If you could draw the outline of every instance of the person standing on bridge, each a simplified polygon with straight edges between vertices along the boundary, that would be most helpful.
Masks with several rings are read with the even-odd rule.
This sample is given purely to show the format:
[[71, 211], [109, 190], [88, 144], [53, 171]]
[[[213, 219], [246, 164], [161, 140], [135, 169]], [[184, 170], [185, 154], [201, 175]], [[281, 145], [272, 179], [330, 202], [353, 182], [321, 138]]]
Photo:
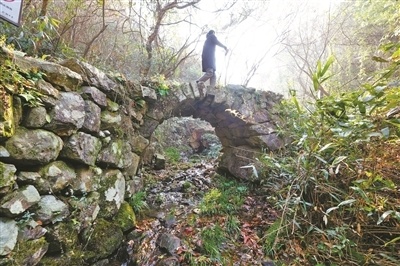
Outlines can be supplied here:
[[219, 41], [215, 35], [215, 30], [210, 30], [206, 36], [206, 40], [203, 47], [202, 56], [202, 72], [204, 72], [203, 76], [199, 78], [196, 82], [199, 90], [202, 95], [205, 87], [204, 81], [210, 80], [210, 86], [215, 88], [216, 82], [216, 73], [215, 75], [216, 68], [215, 49], [217, 45], [225, 49], [225, 56], [228, 52], [228, 48]]

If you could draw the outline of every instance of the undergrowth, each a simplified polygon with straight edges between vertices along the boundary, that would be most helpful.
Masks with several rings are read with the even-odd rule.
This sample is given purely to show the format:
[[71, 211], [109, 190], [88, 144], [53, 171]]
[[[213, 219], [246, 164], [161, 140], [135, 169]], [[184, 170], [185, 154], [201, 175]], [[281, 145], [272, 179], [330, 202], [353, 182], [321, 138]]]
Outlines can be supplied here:
[[[261, 184], [274, 196], [273, 204], [280, 212], [282, 218], [277, 220], [265, 233], [262, 239], [265, 253], [283, 265], [397, 265], [400, 260], [400, 178], [398, 174], [400, 170], [400, 90], [399, 83], [392, 76], [398, 73], [400, 62], [399, 58], [393, 56], [391, 62], [388, 66], [360, 88], [339, 94], [331, 94], [308, 103], [299, 103], [294, 92], [291, 98], [282, 103], [278, 112], [283, 117], [279, 132], [288, 139], [288, 145], [279, 153], [263, 155], [261, 159], [265, 168], [266, 177]], [[328, 60], [324, 66], [320, 62], [317, 70], [313, 77], [314, 88], [316, 92], [322, 83], [327, 81], [326, 74], [332, 61]], [[398, 46], [395, 55], [400, 53]]]

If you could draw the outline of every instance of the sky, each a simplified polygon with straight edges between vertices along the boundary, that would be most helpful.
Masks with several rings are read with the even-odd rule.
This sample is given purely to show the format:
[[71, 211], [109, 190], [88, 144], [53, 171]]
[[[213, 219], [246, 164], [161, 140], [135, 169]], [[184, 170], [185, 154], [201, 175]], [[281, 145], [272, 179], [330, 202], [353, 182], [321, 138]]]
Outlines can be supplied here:
[[[223, 48], [216, 47], [217, 73], [219, 83], [223, 85], [230, 84], [243, 84], [252, 65], [262, 59], [256, 73], [248, 83], [248, 87], [273, 91], [284, 94], [287, 87], [284, 80], [287, 62], [282, 62], [282, 47], [280, 43], [284, 32], [290, 31], [297, 27], [300, 22], [312, 17], [329, 15], [329, 8], [340, 2], [339, 0], [244, 0], [236, 1], [235, 8], [218, 14], [213, 12], [216, 8], [232, 3], [232, 1], [210, 0], [202, 0], [199, 6], [201, 10], [197, 23], [206, 29], [215, 29], [217, 38], [230, 49], [227, 57]], [[236, 8], [247, 5], [254, 5], [258, 7], [245, 21], [234, 27], [225, 29], [224, 25], [228, 24], [232, 17], [237, 17], [241, 12]], [[196, 49], [197, 53], [201, 54], [202, 45], [206, 36], [202, 36]]]

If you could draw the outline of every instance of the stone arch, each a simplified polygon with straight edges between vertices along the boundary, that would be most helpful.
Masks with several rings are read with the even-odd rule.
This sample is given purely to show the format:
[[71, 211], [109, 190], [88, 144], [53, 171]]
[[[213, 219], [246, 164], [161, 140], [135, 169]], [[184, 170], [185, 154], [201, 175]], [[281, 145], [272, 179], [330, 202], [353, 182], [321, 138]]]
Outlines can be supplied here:
[[256, 159], [263, 150], [275, 150], [283, 147], [283, 142], [278, 135], [276, 124], [278, 117], [273, 111], [275, 105], [281, 101], [282, 96], [269, 91], [261, 91], [237, 85], [231, 85], [221, 88], [208, 88], [203, 97], [194, 84], [184, 84], [170, 89], [170, 94], [166, 97], [156, 97], [154, 90], [144, 87], [143, 94], [149, 104], [144, 124], [140, 129], [142, 135], [149, 138], [160, 123], [172, 117], [190, 117], [202, 119], [210, 123], [215, 129], [216, 134], [221, 141], [223, 154], [219, 160], [218, 171], [222, 173], [228, 173], [238, 178], [253, 179], [253, 168], [245, 166], [252, 165], [258, 170], [260, 166]]

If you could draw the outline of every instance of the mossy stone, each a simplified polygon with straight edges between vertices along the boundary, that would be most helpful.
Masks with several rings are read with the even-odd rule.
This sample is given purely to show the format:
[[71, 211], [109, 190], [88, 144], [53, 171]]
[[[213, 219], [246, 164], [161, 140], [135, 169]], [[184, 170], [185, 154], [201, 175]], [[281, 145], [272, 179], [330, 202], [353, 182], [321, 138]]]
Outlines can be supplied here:
[[40, 261], [42, 257], [47, 251], [49, 244], [43, 236], [42, 238], [28, 241], [24, 240], [17, 243], [17, 248], [16, 248], [12, 258], [13, 260], [13, 265], [37, 265], [39, 261]]
[[92, 263], [101, 259], [107, 258], [109, 256], [120, 247], [123, 239], [123, 233], [120, 227], [113, 223], [107, 221], [103, 219], [97, 219], [96, 224], [93, 226], [92, 230], [88, 230], [84, 236], [84, 240], [87, 250], [85, 253], [85, 260]]
[[0, 103], [0, 137], [8, 137], [6, 138], [13, 136], [15, 132], [15, 123], [13, 109], [13, 96], [4, 92], [4, 93], [5, 94], [1, 95], [3, 99]]
[[125, 202], [123, 202], [115, 218], [115, 221], [125, 233], [135, 227], [137, 222], [136, 220], [136, 216], [132, 207], [129, 203]]

